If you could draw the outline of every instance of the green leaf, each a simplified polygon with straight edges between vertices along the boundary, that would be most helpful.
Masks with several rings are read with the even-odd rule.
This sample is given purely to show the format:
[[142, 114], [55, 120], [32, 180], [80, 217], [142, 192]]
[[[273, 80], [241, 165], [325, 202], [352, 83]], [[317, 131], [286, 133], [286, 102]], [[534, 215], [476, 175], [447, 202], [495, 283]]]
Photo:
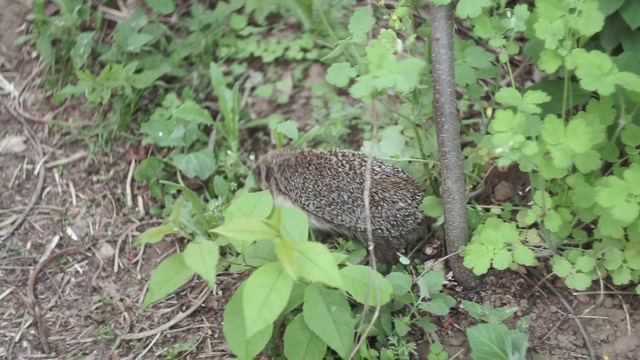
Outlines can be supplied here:
[[483, 9], [491, 5], [491, 0], [460, 0], [457, 5], [455, 11], [457, 16], [462, 19], [469, 18], [474, 18], [478, 16], [482, 13]]
[[480, 324], [475, 326], [468, 328], [466, 332], [471, 348], [471, 358], [478, 360], [497, 360], [526, 359], [526, 353], [528, 337], [527, 334], [508, 329], [504, 324]]
[[309, 230], [309, 218], [305, 212], [297, 208], [293, 207], [284, 206], [276, 208], [280, 213], [280, 217], [279, 230], [282, 236], [289, 238], [292, 241], [296, 243], [306, 242], [308, 240]]
[[295, 249], [293, 242], [289, 238], [277, 238], [274, 244], [274, 249], [280, 262], [280, 263], [285, 270], [294, 280], [298, 279], [297, 261]]
[[537, 114], [541, 112], [541, 108], [537, 104], [545, 103], [552, 99], [551, 97], [542, 91], [538, 90], [530, 90], [521, 95], [515, 88], [502, 88], [495, 95], [497, 101], [507, 106], [513, 106], [517, 108], [521, 111], [530, 114]]
[[188, 244], [182, 254], [185, 262], [191, 269], [205, 280], [211, 288], [215, 288], [215, 283], [217, 272], [217, 266], [219, 258], [219, 245], [212, 241], [203, 241], [199, 242], [191, 241]]
[[430, 217], [434, 218], [438, 218], [444, 215], [443, 204], [441, 199], [433, 195], [428, 195], [430, 196], [425, 197], [422, 202], [419, 208], [424, 214]]
[[610, 272], [611, 277], [614, 284], [617, 285], [625, 285], [631, 282], [632, 280], [632, 275], [630, 270], [627, 266], [623, 266], [619, 268]]
[[216, 171], [215, 155], [212, 149], [208, 148], [204, 148], [198, 151], [184, 154], [173, 153], [172, 157], [174, 166], [177, 168], [189, 178], [193, 178], [197, 177], [202, 180], [206, 180]]
[[631, 30], [636, 30], [640, 25], [640, 4], [636, 1], [627, 1], [619, 8], [619, 12], [627, 23], [630, 26]]
[[591, 149], [594, 143], [594, 137], [593, 131], [588, 125], [584, 118], [579, 117], [573, 119], [567, 124], [566, 133], [569, 147], [575, 152], [579, 154], [584, 153]]
[[345, 87], [349, 83], [350, 79], [357, 76], [357, 70], [348, 62], [333, 63], [327, 70], [326, 81], [331, 84], [338, 87]]
[[93, 47], [93, 38], [95, 35], [95, 30], [90, 32], [84, 32], [77, 36], [76, 40], [75, 45], [69, 54], [75, 69], [79, 69], [83, 68], [86, 63], [87, 58], [90, 54]]
[[[370, 267], [361, 265], [353, 265], [342, 268], [340, 272], [344, 289], [359, 303], [371, 306], [384, 305], [390, 301], [390, 296], [393, 291], [392, 287], [388, 280]], [[378, 303], [378, 296], [380, 300]]]
[[263, 350], [271, 337], [273, 326], [268, 326], [251, 336], [247, 336], [247, 330], [245, 324], [245, 318], [243, 308], [243, 294], [246, 284], [242, 283], [226, 305], [223, 314], [223, 332], [230, 349], [240, 359], [252, 359]]
[[299, 314], [288, 324], [284, 334], [284, 354], [287, 359], [300, 359], [321, 360], [325, 357], [326, 351], [326, 346], [325, 342], [312, 332], [304, 321], [303, 314]]
[[321, 285], [317, 284], [313, 284], [307, 287], [303, 309], [304, 320], [309, 328], [330, 347], [336, 351], [343, 358], [347, 358], [354, 344], [354, 335], [356, 322], [352, 317], [350, 308], [346, 298], [342, 293], [336, 290], [328, 289]]
[[470, 243], [466, 248], [463, 255], [464, 257], [463, 263], [465, 267], [472, 269], [475, 275], [479, 276], [486, 273], [491, 265], [491, 261], [493, 257], [493, 252], [485, 246], [481, 244], [475, 243]]
[[602, 160], [599, 152], [595, 150], [590, 150], [582, 154], [575, 154], [572, 159], [576, 167], [581, 173], [586, 174], [592, 171], [599, 170], [602, 166]]
[[247, 217], [243, 218], [234, 218], [220, 226], [209, 231], [234, 239], [242, 241], [255, 241], [265, 239], [275, 239], [279, 234], [270, 226], [265, 223], [262, 219], [255, 217]]
[[148, 290], [141, 308], [143, 309], [152, 303], [165, 297], [175, 291], [183, 285], [194, 275], [194, 271], [188, 267], [184, 260], [182, 253], [177, 253], [163, 260], [157, 267], [150, 278]]
[[229, 221], [235, 218], [244, 217], [254, 217], [264, 219], [269, 216], [273, 208], [273, 197], [269, 191], [259, 191], [261, 192], [247, 193], [234, 198], [229, 206], [225, 211], [225, 220]]
[[608, 55], [596, 50], [588, 52], [583, 49], [574, 49], [567, 58], [567, 69], [575, 69], [576, 76], [580, 79], [579, 83], [584, 89], [597, 92], [604, 96], [612, 94], [615, 90], [615, 85], [619, 82], [616, 78], [618, 70]]
[[[541, 53], [537, 63], [540, 69], [549, 74], [555, 73], [562, 64], [564, 59], [556, 50], [548, 49], [544, 49]], [[558, 81], [563, 82], [562, 80], [546, 80], [549, 81]], [[562, 99], [557, 100], [563, 100]]]
[[173, 115], [177, 118], [191, 122], [199, 124], [213, 125], [214, 121], [209, 112], [194, 102], [189, 100], [190, 101], [186, 101], [174, 110]]
[[620, 138], [623, 144], [630, 146], [635, 148], [640, 145], [640, 127], [632, 123], [628, 123], [630, 124], [626, 124], [620, 134]]
[[449, 313], [450, 308], [456, 304], [456, 300], [452, 297], [446, 294], [440, 293], [433, 295], [431, 300], [421, 304], [419, 306], [421, 309], [429, 312], [435, 315], [444, 316]]
[[298, 254], [298, 272], [300, 276], [312, 282], [319, 282], [341, 289], [343, 288], [342, 279], [338, 270], [338, 267], [334, 261], [331, 253], [325, 245], [315, 242], [304, 242], [302, 243], [296, 243], [295, 247]]
[[572, 264], [566, 259], [562, 257], [556, 256], [551, 259], [551, 263], [554, 273], [560, 277], [565, 277], [567, 276], [571, 273], [572, 269]]
[[423, 299], [429, 299], [435, 294], [439, 293], [443, 286], [444, 279], [444, 275], [443, 271], [439, 270], [434, 270], [426, 273], [419, 277], [417, 281], [420, 291], [420, 297]]
[[167, 15], [174, 12], [176, 9], [176, 0], [145, 0], [148, 6], [155, 12], [159, 13], [163, 15]]
[[574, 274], [569, 274], [565, 280], [568, 287], [576, 290], [583, 291], [587, 289], [591, 285], [592, 281], [588, 275], [581, 273], [576, 273]]
[[596, 265], [596, 261], [597, 260], [592, 257], [587, 255], [583, 255], [578, 258], [575, 262], [575, 269], [582, 272], [586, 273], [592, 271]]
[[387, 280], [389, 281], [392, 286], [394, 295], [402, 295], [407, 293], [411, 290], [412, 282], [412, 278], [407, 274], [403, 272], [392, 272], [386, 276]]
[[521, 265], [530, 266], [537, 266], [537, 261], [534, 252], [529, 248], [523, 245], [519, 244], [515, 244], [513, 250], [513, 260], [517, 263]]
[[284, 270], [280, 263], [274, 262], [262, 266], [252, 273], [250, 277], [245, 281], [245, 287], [243, 291], [242, 304], [244, 313], [246, 330], [247, 335], [251, 336], [268, 327], [278, 318], [288, 302], [294, 281]]
[[559, 118], [554, 115], [549, 115], [544, 118], [544, 120], [540, 130], [541, 135], [545, 142], [549, 144], [564, 144], [566, 140], [566, 130], [563, 122]]
[[143, 33], [131, 34], [127, 39], [127, 51], [132, 52], [139, 52], [143, 46], [149, 42], [154, 39], [154, 36], [149, 34]]
[[177, 233], [179, 230], [174, 223], [168, 223], [159, 226], [148, 229], [140, 235], [139, 235], [132, 245], [137, 246], [150, 243], [156, 243], [160, 241], [167, 235]]
[[373, 16], [371, 8], [368, 6], [364, 6], [355, 10], [349, 21], [348, 29], [352, 36], [354, 42], [362, 42], [366, 40], [368, 34], [372, 29], [375, 23], [375, 19]]
[[276, 126], [276, 131], [286, 136], [294, 141], [298, 139], [298, 123], [294, 121], [290, 120], [282, 122], [277, 125]]

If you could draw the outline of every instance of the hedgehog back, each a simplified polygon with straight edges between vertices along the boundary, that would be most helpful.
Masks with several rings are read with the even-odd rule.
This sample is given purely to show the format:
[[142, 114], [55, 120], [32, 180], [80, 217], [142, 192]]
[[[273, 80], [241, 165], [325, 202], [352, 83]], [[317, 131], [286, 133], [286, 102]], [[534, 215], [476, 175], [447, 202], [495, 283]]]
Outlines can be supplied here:
[[[290, 150], [280, 153], [272, 159], [273, 173], [279, 189], [297, 206], [314, 216], [344, 231], [361, 237], [365, 236], [367, 226], [364, 199], [364, 190], [368, 156], [362, 153], [345, 150], [320, 150], [294, 151]], [[400, 168], [386, 164], [374, 158], [371, 163], [370, 211], [373, 237], [398, 238], [412, 233], [423, 219], [419, 206], [423, 198], [423, 191], [417, 182], [410, 177]]]

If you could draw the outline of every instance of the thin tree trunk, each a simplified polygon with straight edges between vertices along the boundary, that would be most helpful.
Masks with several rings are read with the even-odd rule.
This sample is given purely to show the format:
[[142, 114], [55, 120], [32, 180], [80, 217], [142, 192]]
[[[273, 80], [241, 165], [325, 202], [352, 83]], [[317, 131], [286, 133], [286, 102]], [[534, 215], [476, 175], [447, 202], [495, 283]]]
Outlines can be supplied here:
[[[441, 166], [442, 188], [442, 196], [445, 218], [444, 226], [445, 242], [447, 254], [453, 253], [459, 250], [460, 246], [465, 245], [469, 239], [466, 211], [466, 191], [460, 137], [460, 128], [457, 116], [456, 96], [454, 76], [453, 31], [452, 11], [453, 7], [449, 4], [445, 6], [431, 6], [431, 55], [432, 59], [437, 138]], [[471, 270], [465, 267], [461, 257], [457, 255], [450, 258], [449, 263], [453, 271], [454, 275], [461, 285], [468, 289], [477, 287], [482, 281], [473, 274]]]

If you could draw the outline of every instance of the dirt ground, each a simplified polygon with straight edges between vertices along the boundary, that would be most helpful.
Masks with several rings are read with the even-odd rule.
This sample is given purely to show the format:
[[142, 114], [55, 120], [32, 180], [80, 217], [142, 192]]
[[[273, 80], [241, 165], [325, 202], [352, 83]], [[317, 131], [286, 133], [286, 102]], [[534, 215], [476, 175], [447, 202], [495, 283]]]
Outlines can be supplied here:
[[[91, 114], [84, 113], [81, 105], [71, 105], [62, 111], [49, 104], [37, 83], [38, 65], [31, 49], [13, 47], [13, 40], [23, 32], [25, 8], [21, 1], [0, 0], [0, 72], [24, 101], [16, 102], [15, 97], [3, 89], [0, 95], [3, 104], [19, 104], [18, 109], [0, 108], [0, 359], [173, 359], [223, 359], [231, 356], [222, 337], [221, 320], [223, 308], [239, 281], [234, 275], [220, 274], [214, 294], [207, 292], [200, 280], [194, 280], [171, 297], [143, 311], [139, 309], [149, 276], [158, 263], [182, 246], [182, 242], [169, 240], [142, 249], [131, 246], [136, 235], [161, 220], [148, 214], [149, 203], [144, 187], [130, 179], [133, 144], [117, 144], [109, 155], [90, 156], [84, 143], [69, 143], [57, 128], [45, 124], [52, 120], [64, 122], [73, 117], [91, 120]], [[533, 319], [528, 331], [532, 355], [541, 354], [546, 358], [577, 359], [587, 358], [588, 351], [575, 319], [583, 325], [599, 357], [606, 356], [611, 360], [640, 359], [640, 302], [637, 295], [616, 291], [605, 284], [603, 291], [575, 295], [566, 290], [562, 282], [553, 277], [548, 278], [564, 297], [577, 316], [572, 316], [556, 295], [526, 272], [494, 272], [487, 277], [481, 289], [461, 289], [453, 284], [448, 291], [457, 298], [490, 303], [495, 306], [519, 306], [511, 327], [518, 318], [528, 315]], [[464, 312], [455, 308], [448, 317], [433, 319], [439, 326], [438, 336], [452, 357], [470, 359], [463, 330], [474, 322]], [[492, 175], [487, 186], [489, 200], [504, 198], [504, 189], [520, 190], [523, 184], [518, 176], [508, 172]], [[6, 237], [13, 224], [26, 209], [34, 194], [37, 201], [20, 227]], [[32, 142], [24, 124], [33, 129], [40, 143]]]

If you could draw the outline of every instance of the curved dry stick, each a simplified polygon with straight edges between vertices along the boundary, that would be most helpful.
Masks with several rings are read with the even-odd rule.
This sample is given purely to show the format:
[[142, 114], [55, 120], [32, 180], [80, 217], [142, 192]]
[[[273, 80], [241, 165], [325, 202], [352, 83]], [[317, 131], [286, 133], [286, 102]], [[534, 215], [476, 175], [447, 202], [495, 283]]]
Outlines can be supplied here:
[[79, 247], [72, 247], [60, 251], [51, 255], [37, 265], [29, 276], [26, 303], [36, 320], [37, 329], [41, 344], [45, 353], [50, 353], [50, 348], [47, 336], [43, 317], [39, 307], [38, 306], [35, 294], [35, 288], [38, 276], [41, 271], [49, 265], [52, 261], [61, 256], [67, 256], [74, 253], [83, 251], [83, 248]]
[[[41, 194], [45, 178], [45, 173], [44, 166], [41, 166], [38, 170], [38, 181], [36, 187], [28, 204], [19, 217], [5, 235], [0, 238], [0, 243], [7, 239], [12, 234], [22, 225], [33, 208]], [[19, 120], [36, 145], [36, 150], [38, 155], [41, 160], [44, 159], [44, 156], [41, 143], [38, 137], [26, 121], [18, 114], [14, 110], [10, 105], [3, 101], [0, 101], [4, 108], [12, 114], [15, 118]]]
[[595, 350], [591, 342], [588, 334], [575, 312], [573, 308], [559, 291], [538, 271], [536, 269], [527, 267], [527, 270], [533, 275], [541, 282], [544, 283], [547, 288], [557, 296], [560, 301], [564, 306], [575, 321], [584, 340], [589, 353], [589, 355], [592, 360], [596, 360], [597, 358]]

